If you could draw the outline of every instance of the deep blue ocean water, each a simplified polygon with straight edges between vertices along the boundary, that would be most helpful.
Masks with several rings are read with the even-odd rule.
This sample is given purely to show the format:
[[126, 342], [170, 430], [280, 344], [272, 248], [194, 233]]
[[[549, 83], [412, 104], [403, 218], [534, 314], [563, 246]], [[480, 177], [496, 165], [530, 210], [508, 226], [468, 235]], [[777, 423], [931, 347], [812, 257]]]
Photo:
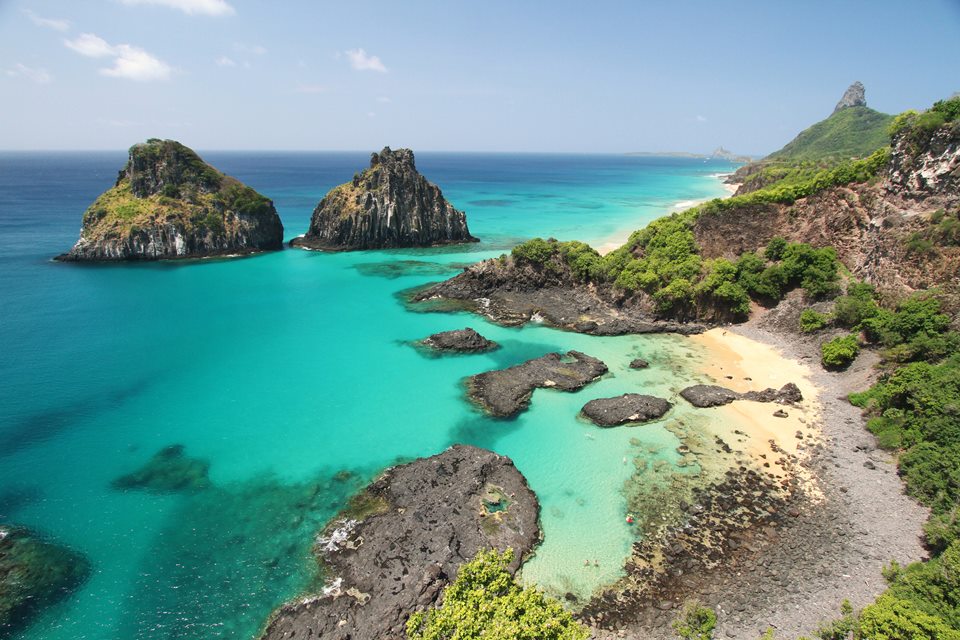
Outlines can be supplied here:
[[[0, 153], [0, 522], [24, 525], [87, 554], [95, 568], [91, 579], [72, 597], [51, 609], [18, 637], [34, 639], [251, 638], [276, 605], [318, 584], [310, 547], [313, 535], [355, 491], [390, 463], [439, 452], [454, 442], [472, 443], [511, 456], [541, 499], [544, 543], [524, 569], [524, 579], [555, 593], [585, 595], [618, 577], [634, 534], [624, 522], [622, 488], [638, 457], [676, 462], [676, 438], [661, 426], [599, 430], [575, 417], [586, 400], [637, 390], [668, 395], [692, 376], [693, 347], [671, 336], [594, 338], [534, 326], [507, 330], [466, 314], [413, 313], [397, 294], [411, 287], [453, 275], [464, 264], [501, 254], [519, 241], [538, 235], [606, 244], [683, 203], [724, 194], [716, 174], [733, 170], [728, 162], [624, 156], [421, 153], [417, 166], [458, 208], [466, 210], [471, 231], [484, 242], [459, 248], [326, 254], [291, 249], [243, 259], [100, 266], [53, 263], [76, 240], [84, 208], [115, 180], [126, 154], [110, 153]], [[306, 231], [312, 209], [329, 188], [350, 178], [369, 161], [366, 153], [207, 153], [203, 158], [275, 200], [289, 239]], [[463, 377], [559, 350], [579, 349], [606, 361], [613, 374], [576, 394], [537, 391], [530, 410], [514, 421], [491, 421], [464, 400]], [[188, 455], [209, 460], [213, 488], [194, 494], [159, 495], [111, 488], [111, 482], [170, 444], [183, 444]], [[431, 333], [470, 325], [505, 348], [487, 355], [429, 358], [408, 344]], [[630, 371], [626, 364], [640, 354], [654, 363], [650, 370]]]

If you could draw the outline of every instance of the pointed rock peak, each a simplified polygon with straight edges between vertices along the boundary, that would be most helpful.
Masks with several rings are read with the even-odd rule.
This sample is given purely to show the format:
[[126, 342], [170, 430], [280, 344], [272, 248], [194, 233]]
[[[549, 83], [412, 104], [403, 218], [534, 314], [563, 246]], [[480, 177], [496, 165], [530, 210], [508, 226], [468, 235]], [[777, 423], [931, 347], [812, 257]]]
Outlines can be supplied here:
[[837, 104], [833, 113], [835, 113], [846, 108], [858, 106], [866, 106], [865, 93], [864, 85], [860, 82], [856, 81], [847, 88], [841, 99]]
[[411, 169], [415, 169], [415, 163], [413, 150], [405, 149], [391, 150], [389, 146], [385, 146], [381, 152], [371, 154], [370, 167], [373, 168], [381, 164], [386, 166], [399, 165], [409, 166]]

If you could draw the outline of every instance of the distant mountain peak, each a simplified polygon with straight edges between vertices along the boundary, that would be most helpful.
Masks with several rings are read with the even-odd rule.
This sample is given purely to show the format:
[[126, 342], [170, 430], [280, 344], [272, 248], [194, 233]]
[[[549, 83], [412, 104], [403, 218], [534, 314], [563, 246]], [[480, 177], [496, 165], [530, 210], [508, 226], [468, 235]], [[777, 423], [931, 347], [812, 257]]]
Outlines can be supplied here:
[[866, 107], [865, 90], [864, 86], [860, 81], [856, 81], [848, 87], [834, 109], [834, 113], [850, 107], [862, 106]]

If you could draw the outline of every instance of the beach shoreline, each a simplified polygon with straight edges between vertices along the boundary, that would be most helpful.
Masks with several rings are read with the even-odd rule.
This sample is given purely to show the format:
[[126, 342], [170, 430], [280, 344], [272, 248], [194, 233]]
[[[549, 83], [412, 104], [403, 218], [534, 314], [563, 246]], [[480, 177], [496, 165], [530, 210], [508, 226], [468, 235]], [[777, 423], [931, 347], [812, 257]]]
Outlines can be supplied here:
[[[641, 226], [635, 228], [622, 230], [605, 239], [596, 249], [600, 255], [605, 255], [625, 244], [633, 232]], [[733, 173], [725, 173], [710, 176], [720, 181], [722, 186], [727, 193], [719, 198], [725, 199], [733, 196], [741, 184], [731, 184], [724, 181]], [[715, 198], [704, 198], [702, 199], [680, 201], [671, 206], [670, 212], [679, 212], [693, 207]]]
[[[686, 599], [696, 598], [718, 613], [717, 637], [755, 638], [771, 627], [779, 639], [810, 635], [822, 624], [838, 617], [845, 598], [857, 609], [868, 605], [888, 586], [880, 570], [893, 559], [902, 564], [926, 558], [921, 527], [929, 511], [905, 495], [892, 455], [877, 448], [859, 409], [846, 402], [846, 394], [867, 388], [875, 376], [876, 355], [867, 352], [845, 373], [828, 372], [819, 365], [818, 344], [787, 332], [762, 313], [747, 323], [715, 329], [689, 338], [704, 350], [697, 367], [706, 380], [739, 392], [779, 387], [790, 381], [800, 387], [804, 400], [794, 405], [741, 401], [705, 410], [713, 413], [701, 442], [725, 442], [732, 448], [732, 458], [780, 479], [788, 487], [784, 501], [770, 503], [781, 511], [772, 521], [760, 522], [745, 530], [726, 530], [736, 543], [715, 567], [682, 577], [634, 611], [635, 623], [624, 622], [618, 631], [594, 629], [594, 637], [599, 640], [618, 638], [665, 640], [673, 638], [668, 622]], [[709, 447], [697, 452], [696, 438], [687, 439], [700, 461], [723, 458]], [[737, 473], [720, 468], [708, 470], [712, 475]], [[776, 409], [784, 409], [788, 417], [772, 417]]]

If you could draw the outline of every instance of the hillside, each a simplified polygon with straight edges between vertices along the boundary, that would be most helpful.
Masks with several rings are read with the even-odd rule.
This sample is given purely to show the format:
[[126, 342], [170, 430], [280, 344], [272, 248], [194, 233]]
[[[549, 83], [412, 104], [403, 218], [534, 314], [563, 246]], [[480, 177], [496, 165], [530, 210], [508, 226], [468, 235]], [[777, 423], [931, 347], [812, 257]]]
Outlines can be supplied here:
[[887, 128], [892, 120], [893, 116], [876, 111], [864, 105], [843, 108], [805, 130], [781, 149], [769, 155], [765, 161], [816, 161], [866, 156], [888, 143]]

